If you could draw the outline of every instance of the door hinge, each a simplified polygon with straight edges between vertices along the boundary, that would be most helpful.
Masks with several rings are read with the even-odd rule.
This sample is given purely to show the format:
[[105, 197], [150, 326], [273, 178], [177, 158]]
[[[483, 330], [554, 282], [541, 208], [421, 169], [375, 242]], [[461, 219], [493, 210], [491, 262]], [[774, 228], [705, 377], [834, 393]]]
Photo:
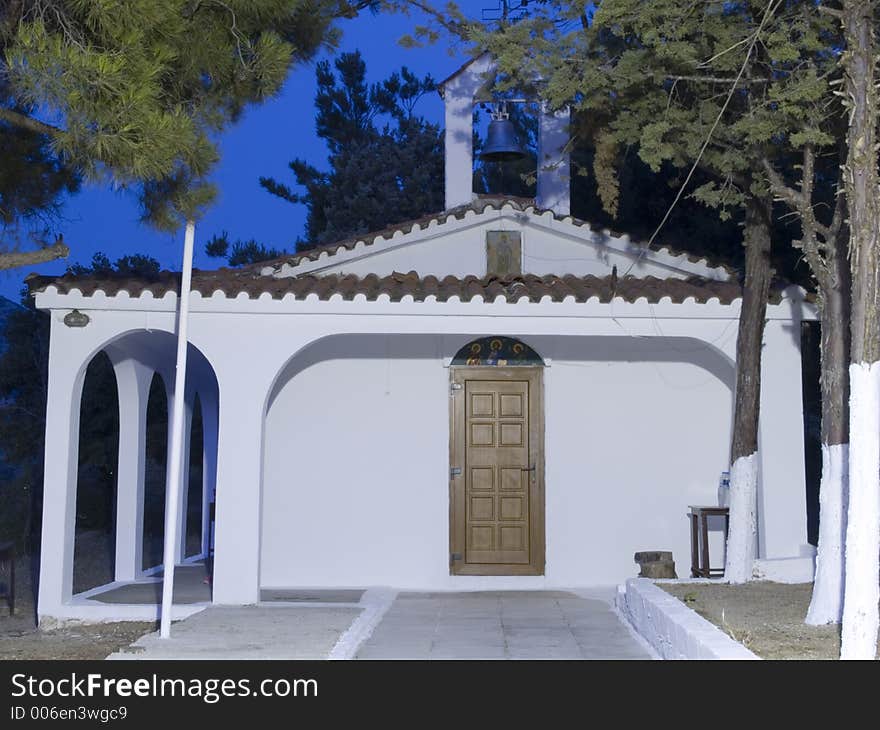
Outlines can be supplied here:
[[459, 467], [452, 467], [450, 470], [450, 478], [460, 475], [461, 475], [462, 471], [463, 470]]
[[450, 562], [461, 561], [462, 559], [462, 554], [458, 553], [451, 553], [450, 556]]
[[450, 390], [451, 394], [455, 394], [455, 392], [463, 390], [463, 384], [459, 383], [451, 383], [450, 386]]

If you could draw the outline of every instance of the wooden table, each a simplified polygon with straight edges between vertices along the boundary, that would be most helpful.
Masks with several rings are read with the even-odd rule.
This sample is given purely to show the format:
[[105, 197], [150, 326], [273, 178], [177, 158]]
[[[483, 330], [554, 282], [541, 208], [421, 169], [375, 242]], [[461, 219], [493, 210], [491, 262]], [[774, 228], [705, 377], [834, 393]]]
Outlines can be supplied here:
[[724, 575], [724, 568], [711, 568], [709, 558], [708, 533], [708, 517], [719, 516], [724, 517], [724, 539], [726, 544], [729, 528], [729, 508], [716, 506], [698, 506], [690, 505], [688, 514], [691, 524], [691, 577], [720, 577]]
[[5, 568], [5, 572], [8, 577], [8, 582], [3, 593], [0, 593], [0, 599], [5, 599], [9, 607], [9, 614], [13, 615], [14, 611], [15, 589], [15, 557], [14, 542], [10, 542], [0, 543], [0, 566]]

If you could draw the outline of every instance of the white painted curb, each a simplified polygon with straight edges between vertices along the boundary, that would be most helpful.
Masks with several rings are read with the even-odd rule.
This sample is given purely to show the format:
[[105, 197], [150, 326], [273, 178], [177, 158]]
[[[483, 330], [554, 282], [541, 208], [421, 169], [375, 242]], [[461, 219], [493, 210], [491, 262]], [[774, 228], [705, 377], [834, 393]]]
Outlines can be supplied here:
[[354, 658], [359, 648], [371, 635], [393, 603], [397, 595], [397, 591], [389, 588], [376, 588], [365, 591], [359, 604], [364, 609], [347, 630], [339, 639], [328, 655], [327, 660], [349, 660]]
[[[39, 627], [43, 630], [51, 630], [67, 625], [135, 621], [143, 622], [158, 621], [160, 616], [160, 606], [152, 604], [103, 604], [97, 601], [75, 600], [54, 609], [50, 615], [39, 614]], [[192, 604], [174, 604], [171, 614], [173, 621], [183, 620], [204, 610], [211, 604], [208, 603], [196, 603]]]
[[657, 652], [663, 659], [699, 659], [756, 660], [760, 658], [730, 637], [721, 630], [689, 608], [679, 600], [656, 586], [649, 578], [632, 578], [618, 588], [617, 605], [635, 629]]

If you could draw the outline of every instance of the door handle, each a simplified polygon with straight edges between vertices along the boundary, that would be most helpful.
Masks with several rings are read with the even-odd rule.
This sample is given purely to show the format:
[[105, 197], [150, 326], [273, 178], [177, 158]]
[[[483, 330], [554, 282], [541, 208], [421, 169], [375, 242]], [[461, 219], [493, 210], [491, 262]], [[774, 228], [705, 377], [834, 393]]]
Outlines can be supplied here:
[[529, 467], [523, 467], [522, 466], [521, 471], [528, 472], [534, 472], [536, 471], [536, 467], [537, 466], [533, 465]]

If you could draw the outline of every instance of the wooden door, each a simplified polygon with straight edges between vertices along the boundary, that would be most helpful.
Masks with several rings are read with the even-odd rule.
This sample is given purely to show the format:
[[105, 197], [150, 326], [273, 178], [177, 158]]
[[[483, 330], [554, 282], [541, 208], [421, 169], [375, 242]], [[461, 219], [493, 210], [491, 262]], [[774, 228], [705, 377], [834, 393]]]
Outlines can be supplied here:
[[542, 575], [544, 568], [543, 436], [541, 398], [541, 368], [507, 368], [453, 368], [451, 422], [451, 573], [456, 574], [485, 575]]

